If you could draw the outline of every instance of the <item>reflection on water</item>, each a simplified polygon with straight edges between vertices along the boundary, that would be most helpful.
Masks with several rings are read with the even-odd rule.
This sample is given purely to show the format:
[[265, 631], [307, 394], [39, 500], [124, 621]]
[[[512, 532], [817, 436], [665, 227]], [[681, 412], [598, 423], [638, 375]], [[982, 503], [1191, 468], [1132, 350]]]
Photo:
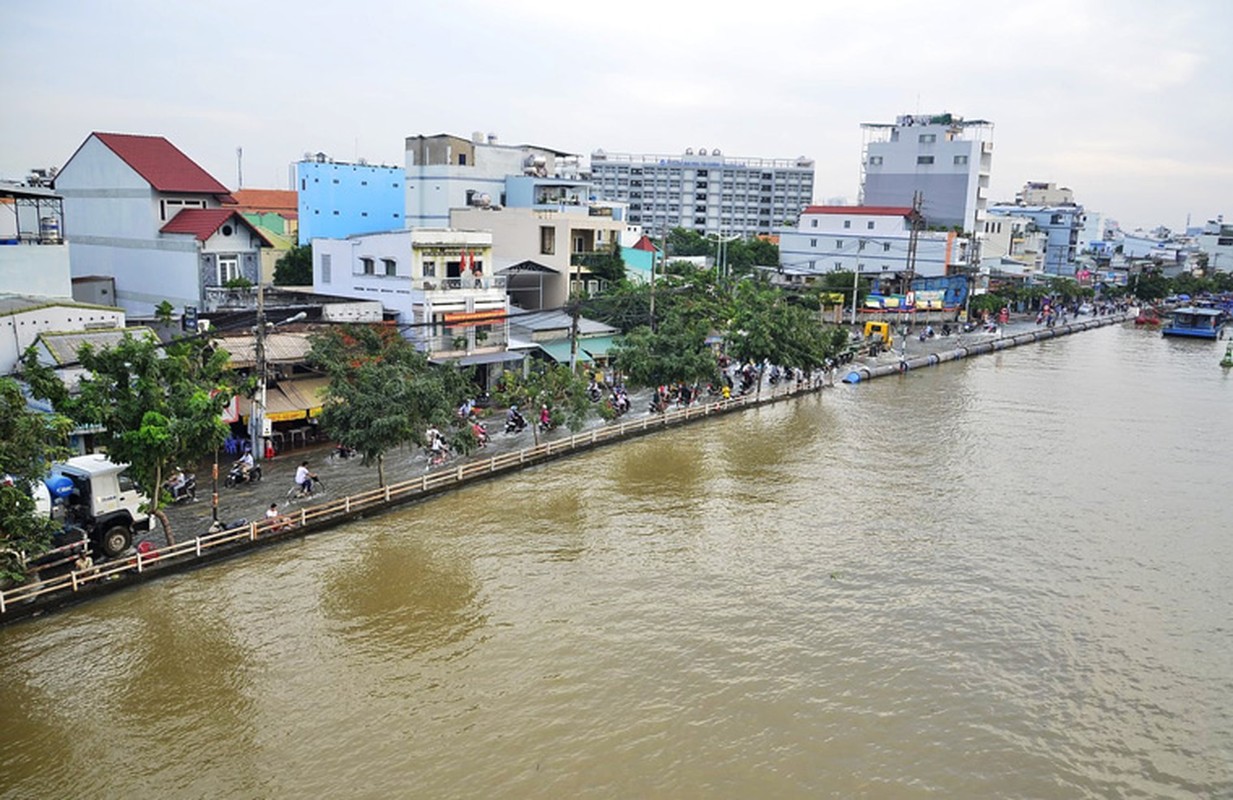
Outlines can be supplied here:
[[0, 794], [7, 796], [266, 796], [1177, 797], [1233, 795], [1233, 598], [1225, 573], [1233, 558], [1225, 501], [1233, 440], [1227, 380], [1214, 347], [1187, 347], [1128, 328], [1108, 328], [706, 422], [543, 466], [353, 525], [0, 630]]

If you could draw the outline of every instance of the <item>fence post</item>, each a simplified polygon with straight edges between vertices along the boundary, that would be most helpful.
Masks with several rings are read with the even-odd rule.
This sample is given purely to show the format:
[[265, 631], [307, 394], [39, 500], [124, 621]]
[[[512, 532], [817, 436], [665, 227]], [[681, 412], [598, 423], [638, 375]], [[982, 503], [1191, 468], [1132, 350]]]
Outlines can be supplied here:
[[195, 556], [200, 558], [201, 554], [201, 538], [199, 535], [195, 537]]
[[6, 609], [4, 598], [4, 592], [0, 590], [0, 614], [5, 613]]
[[250, 541], [254, 541], [257, 537], [257, 524], [255, 521], [249, 523], [250, 531]]
[[143, 572], [143, 554], [139, 549], [136, 554], [136, 562], [137, 570], [139, 574]]
[[456, 483], [462, 483], [464, 478], [463, 477], [463, 466], [460, 464], [457, 468], [457, 472]]
[[71, 577], [72, 591], [76, 592], [78, 589], [78, 574], [76, 570], [74, 570], [70, 573]]

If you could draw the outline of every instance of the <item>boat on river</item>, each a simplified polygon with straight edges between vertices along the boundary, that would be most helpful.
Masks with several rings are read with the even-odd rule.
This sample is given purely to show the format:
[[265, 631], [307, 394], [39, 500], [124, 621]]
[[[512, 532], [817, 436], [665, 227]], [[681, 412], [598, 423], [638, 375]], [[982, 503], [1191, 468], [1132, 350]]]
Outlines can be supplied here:
[[1174, 309], [1169, 313], [1169, 320], [1162, 328], [1162, 335], [1208, 339], [1215, 340], [1223, 337], [1226, 315], [1221, 309], [1187, 306]]

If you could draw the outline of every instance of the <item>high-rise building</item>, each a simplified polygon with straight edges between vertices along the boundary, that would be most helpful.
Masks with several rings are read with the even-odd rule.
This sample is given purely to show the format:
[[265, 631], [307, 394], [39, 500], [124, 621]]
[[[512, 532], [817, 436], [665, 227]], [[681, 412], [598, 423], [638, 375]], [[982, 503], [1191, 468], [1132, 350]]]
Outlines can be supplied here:
[[892, 123], [864, 123], [860, 204], [871, 206], [912, 206], [915, 194], [921, 194], [920, 211], [927, 226], [934, 228], [960, 228], [963, 232], [974, 233], [980, 230], [985, 218], [992, 152], [992, 123], [981, 120], [968, 120], [946, 113], [933, 115], [901, 115]]
[[593, 189], [601, 199], [629, 204], [629, 224], [638, 225], [655, 237], [677, 226], [701, 233], [748, 236], [771, 233], [778, 228], [795, 225], [803, 209], [813, 201], [814, 160], [802, 156], [795, 159], [725, 157], [721, 151], [702, 148], [695, 152], [692, 148], [679, 155], [623, 154], [595, 150], [590, 158]]

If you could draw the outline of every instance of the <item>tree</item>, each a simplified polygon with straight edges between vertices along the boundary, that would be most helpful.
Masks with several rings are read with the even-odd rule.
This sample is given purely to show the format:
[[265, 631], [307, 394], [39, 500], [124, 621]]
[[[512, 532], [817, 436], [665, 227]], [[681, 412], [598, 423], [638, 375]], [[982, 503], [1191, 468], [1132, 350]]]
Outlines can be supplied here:
[[681, 381], [689, 383], [714, 380], [717, 375], [717, 361], [706, 341], [708, 326], [702, 321], [688, 321], [684, 314], [677, 312], [668, 315], [654, 332], [647, 325], [636, 328], [619, 340], [613, 352], [613, 363], [634, 385], [657, 386]]
[[223, 443], [228, 431], [221, 414], [233, 393], [226, 352], [215, 349], [206, 338], [188, 337], [163, 346], [156, 339], [126, 335], [117, 343], [101, 350], [85, 344], [77, 354], [85, 373], [74, 396], [55, 388], [59, 381], [35, 364], [29, 351], [23, 365], [37, 396], [50, 398], [57, 409], [77, 422], [101, 425], [100, 444], [113, 461], [130, 464], [130, 472], [151, 498], [150, 514], [160, 520], [169, 546], [175, 542], [169, 521], [160, 508], [163, 481], [169, 467], [201, 459]]
[[526, 377], [511, 371], [505, 371], [493, 396], [503, 406], [518, 405], [525, 410], [534, 430], [535, 440], [538, 445], [538, 427], [534, 416], [542, 405], [548, 405], [552, 426], [564, 424], [575, 432], [581, 429], [591, 409], [591, 403], [587, 393], [588, 382], [564, 365], [545, 365], [530, 370]]
[[760, 364], [766, 362], [809, 372], [823, 365], [827, 359], [835, 356], [845, 339], [823, 329], [811, 310], [789, 301], [782, 291], [764, 281], [750, 279], [737, 284], [734, 302], [735, 311], [728, 327], [727, 351], [737, 359]]
[[462, 444], [470, 434], [457, 428], [455, 410], [469, 390], [470, 384], [458, 368], [434, 365], [395, 329], [378, 326], [346, 326], [341, 329], [332, 328], [313, 336], [309, 360], [326, 371], [330, 378], [320, 419], [322, 427], [335, 439], [360, 452], [364, 466], [377, 465], [379, 486], [385, 486], [384, 455], [391, 449], [409, 442], [428, 445], [424, 432], [431, 424], [445, 431], [454, 425], [453, 443]]
[[581, 254], [575, 257], [575, 262], [590, 269], [592, 274], [611, 283], [616, 283], [626, 278], [626, 266], [621, 254], [619, 241], [613, 240], [611, 246], [601, 251]]
[[10, 378], [0, 378], [0, 476], [7, 478], [0, 485], [0, 579], [21, 580], [23, 576], [18, 553], [35, 556], [47, 549], [55, 525], [50, 518], [41, 519], [36, 515], [34, 502], [26, 488], [44, 477], [51, 461], [68, 456], [68, 449], [64, 446], [72, 423], [61, 415], [43, 413], [29, 409], [17, 382]]
[[311, 286], [313, 282], [312, 257], [312, 250], [310, 245], [302, 245], [293, 247], [276, 261], [273, 284], [280, 286]]

